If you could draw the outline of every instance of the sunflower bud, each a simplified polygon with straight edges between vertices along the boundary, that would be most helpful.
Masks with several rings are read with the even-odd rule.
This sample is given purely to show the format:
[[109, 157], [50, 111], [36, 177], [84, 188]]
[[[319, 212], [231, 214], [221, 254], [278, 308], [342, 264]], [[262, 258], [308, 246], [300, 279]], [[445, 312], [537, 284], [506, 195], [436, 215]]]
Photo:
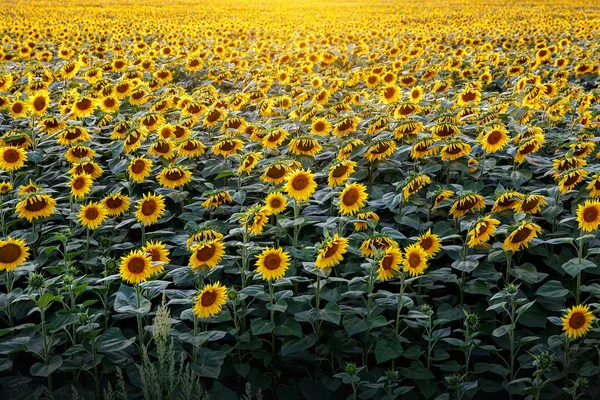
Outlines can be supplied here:
[[229, 300], [233, 302], [239, 298], [239, 294], [237, 290], [233, 288], [229, 288], [227, 292], [227, 296]]
[[534, 365], [536, 365], [537, 366], [539, 370], [545, 370], [551, 367], [553, 363], [553, 356], [551, 353], [547, 352], [543, 352], [541, 353], [533, 356], [534, 360]]
[[30, 288], [34, 290], [38, 290], [41, 289], [44, 283], [45, 279], [43, 275], [35, 273], [30, 273], [29, 278], [28, 284]]
[[352, 363], [347, 363], [345, 368], [345, 372], [348, 374], [352, 376], [356, 375], [358, 371], [356, 364]]
[[466, 328], [472, 331], [476, 330], [479, 326], [480, 322], [479, 316], [477, 314], [471, 313], [467, 313], [465, 317], [465, 321], [464, 323]]

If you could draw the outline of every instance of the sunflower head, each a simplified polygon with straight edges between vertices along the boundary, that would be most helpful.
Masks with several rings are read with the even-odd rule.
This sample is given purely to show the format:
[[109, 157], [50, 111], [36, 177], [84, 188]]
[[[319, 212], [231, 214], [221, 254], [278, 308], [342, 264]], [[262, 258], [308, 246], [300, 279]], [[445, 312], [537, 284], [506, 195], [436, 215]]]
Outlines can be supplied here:
[[151, 257], [141, 250], [133, 250], [126, 256], [121, 258], [121, 262], [119, 267], [121, 278], [125, 281], [134, 284], [138, 284], [146, 281], [153, 273], [153, 266]]
[[340, 213], [343, 215], [355, 215], [365, 204], [368, 197], [367, 190], [366, 186], [362, 184], [352, 183], [351, 184], [347, 184], [340, 194], [339, 197], [339, 203]]
[[219, 281], [213, 284], [209, 284], [202, 288], [196, 297], [193, 311], [199, 318], [206, 318], [217, 315], [221, 312], [223, 305], [225, 305], [227, 298], [227, 290]]
[[0, 240], [0, 271], [12, 271], [25, 262], [29, 256], [29, 248], [24, 240], [20, 239], [14, 239], [9, 236], [6, 240]]
[[286, 178], [286, 183], [284, 188], [288, 195], [298, 201], [305, 201], [309, 199], [315, 191], [317, 187], [317, 184], [314, 180], [315, 175], [309, 170], [299, 169], [288, 174]]
[[137, 209], [135, 213], [137, 220], [145, 225], [150, 225], [157, 222], [164, 212], [165, 210], [165, 203], [163, 195], [158, 195], [151, 193], [145, 193], [137, 205]]
[[585, 335], [592, 328], [592, 322], [596, 319], [592, 312], [589, 311], [589, 306], [579, 305], [567, 309], [567, 314], [561, 318], [563, 325], [563, 330], [566, 336], [570, 338], [576, 339]]
[[401, 250], [395, 247], [389, 247], [381, 257], [378, 262], [378, 269], [377, 271], [379, 279], [383, 282], [391, 279], [395, 277], [398, 272], [403, 261], [403, 255]]
[[579, 227], [582, 231], [591, 232], [597, 229], [600, 224], [600, 202], [595, 200], [588, 200], [583, 204], [578, 205], [577, 212], [577, 220]]
[[285, 252], [280, 248], [276, 249], [267, 247], [259, 256], [256, 263], [258, 273], [266, 280], [274, 280], [283, 277], [289, 266], [290, 254]]
[[412, 277], [418, 276], [424, 274], [425, 269], [428, 267], [426, 263], [427, 259], [427, 254], [423, 248], [419, 245], [415, 243], [404, 249], [404, 258], [403, 263], [404, 267], [404, 271], [408, 273]]
[[213, 268], [223, 259], [225, 246], [220, 239], [214, 239], [201, 242], [193, 245], [191, 249], [192, 253], [189, 260], [189, 265], [192, 269], [205, 268]]
[[321, 269], [325, 268], [329, 268], [340, 263], [343, 259], [343, 255], [347, 252], [348, 243], [348, 239], [339, 237], [337, 233], [332, 237], [327, 237], [318, 247], [318, 255], [315, 264], [316, 267]]

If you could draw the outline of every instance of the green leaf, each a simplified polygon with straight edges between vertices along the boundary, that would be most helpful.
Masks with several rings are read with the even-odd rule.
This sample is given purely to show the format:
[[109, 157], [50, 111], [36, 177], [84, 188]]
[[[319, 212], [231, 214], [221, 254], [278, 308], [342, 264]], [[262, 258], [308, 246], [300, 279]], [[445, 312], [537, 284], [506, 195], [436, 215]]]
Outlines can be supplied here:
[[222, 351], [213, 351], [203, 347], [198, 349], [197, 359], [196, 363], [192, 364], [192, 369], [198, 376], [216, 379], [220, 376], [221, 368], [223, 364], [227, 353]]
[[130, 346], [135, 342], [136, 338], [134, 337], [129, 339], [125, 338], [120, 329], [115, 327], [107, 329], [104, 333], [97, 337], [96, 342], [96, 347], [98, 352], [105, 353], [116, 352], [124, 349]]
[[564, 288], [562, 284], [558, 281], [554, 280], [547, 282], [539, 288], [536, 292], [537, 295], [545, 297], [558, 298], [562, 298], [566, 296], [569, 292], [568, 290]]
[[497, 328], [492, 332], [492, 336], [497, 337], [501, 337], [508, 333], [510, 331], [511, 327], [511, 325], [503, 325], [498, 328]]
[[341, 317], [341, 311], [339, 305], [333, 302], [328, 302], [324, 308], [324, 309], [320, 310], [321, 318], [326, 321], [330, 322], [336, 325], [339, 325]]
[[276, 330], [277, 333], [282, 336], [291, 336], [302, 337], [303, 335], [301, 326], [298, 321], [292, 318], [288, 317], [283, 324], [277, 327]]
[[346, 331], [349, 336], [366, 331], [368, 328], [367, 324], [365, 320], [361, 319], [354, 315], [346, 315], [343, 319], [343, 325]]
[[315, 344], [315, 338], [314, 334], [310, 334], [299, 338], [285, 339], [283, 345], [281, 349], [281, 355], [284, 356], [309, 349], [311, 347]]
[[410, 368], [400, 368], [401, 375], [409, 379], [416, 380], [434, 379], [434, 375], [427, 368], [423, 367], [416, 363], [412, 363]]
[[137, 299], [136, 290], [133, 288], [122, 283], [117, 293], [114, 305], [114, 309], [119, 313], [141, 316], [144, 316], [151, 311], [151, 302], [146, 299], [142, 296], [140, 296], [140, 308], [137, 307]]
[[468, 273], [469, 273], [475, 270], [479, 264], [479, 261], [475, 260], [458, 260], [460, 261], [455, 261], [451, 264], [452, 268]]
[[379, 364], [398, 357], [402, 354], [403, 349], [402, 347], [400, 338], [397, 336], [393, 336], [388, 338], [378, 338], [375, 350], [375, 355], [376, 359]]
[[275, 327], [274, 323], [269, 320], [264, 320], [260, 319], [256, 318], [258, 319], [253, 319], [251, 323], [251, 330], [253, 335], [259, 335], [267, 333], [269, 333], [275, 329]]
[[588, 260], [581, 260], [581, 263], [577, 257], [568, 261], [562, 265], [563, 270], [573, 277], [577, 276], [580, 272], [586, 269], [591, 269], [596, 268], [596, 265], [592, 262]]
[[38, 362], [33, 365], [30, 369], [30, 373], [32, 376], [47, 377], [63, 365], [63, 360], [60, 355], [56, 355], [51, 358], [47, 364], [42, 363]]

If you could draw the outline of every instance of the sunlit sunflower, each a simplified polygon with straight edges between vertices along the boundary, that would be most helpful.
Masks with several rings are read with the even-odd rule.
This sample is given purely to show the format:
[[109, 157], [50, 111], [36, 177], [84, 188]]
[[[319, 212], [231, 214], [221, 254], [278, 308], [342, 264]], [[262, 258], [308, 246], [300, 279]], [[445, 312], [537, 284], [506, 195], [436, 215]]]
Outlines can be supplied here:
[[563, 172], [559, 177], [559, 181], [558, 185], [560, 193], [564, 194], [573, 189], [574, 189], [577, 184], [583, 181], [586, 175], [587, 177], [588, 171], [583, 169], [574, 169]]
[[284, 129], [279, 128], [268, 132], [262, 139], [261, 143], [264, 148], [275, 149], [283, 143], [290, 134]]
[[399, 247], [398, 243], [394, 240], [390, 238], [383, 234], [376, 234], [369, 237], [363, 241], [359, 249], [362, 255], [366, 257], [372, 258], [376, 255], [376, 251], [384, 251], [390, 247]]
[[168, 160], [172, 159], [174, 156], [174, 152], [175, 148], [173, 142], [170, 140], [159, 139], [151, 144], [148, 150], [148, 154], [152, 155], [156, 157], [162, 157]]
[[480, 101], [482, 96], [481, 92], [469, 86], [468, 86], [458, 95], [457, 103], [459, 106], [463, 106], [470, 105], [468, 106], [476, 105]]
[[78, 126], [71, 126], [73, 127], [68, 127], [63, 131], [59, 132], [57, 136], [58, 138], [57, 143], [62, 145], [66, 145], [80, 143], [86, 141], [90, 141], [91, 137], [89, 133], [85, 128]]
[[343, 144], [338, 153], [337, 158], [337, 159], [344, 160], [342, 159], [347, 159], [351, 156], [353, 151], [358, 147], [364, 145], [363, 141], [359, 139], [351, 139]]
[[348, 160], [335, 160], [329, 170], [328, 177], [328, 185], [333, 187], [338, 186], [342, 184], [347, 181], [351, 174], [355, 172], [355, 167], [357, 164], [356, 162]]
[[133, 182], [143, 182], [150, 174], [152, 166], [152, 161], [143, 157], [134, 158], [129, 164], [127, 170], [128, 174], [130, 178]]
[[20, 239], [14, 239], [9, 236], [6, 240], [0, 240], [0, 271], [12, 271], [24, 263], [30, 255], [29, 248], [24, 240]]
[[206, 318], [217, 315], [219, 314], [226, 303], [227, 295], [227, 291], [226, 287], [220, 284], [220, 282], [204, 286], [195, 299], [195, 304], [192, 312], [200, 318]]
[[106, 211], [107, 215], [112, 216], [118, 216], [123, 214], [129, 209], [130, 205], [130, 197], [120, 194], [111, 194], [106, 197], [101, 201]]
[[343, 215], [353, 215], [357, 213], [365, 204], [368, 197], [367, 190], [366, 186], [362, 184], [352, 183], [350, 184], [346, 184], [345, 188], [342, 191], [339, 196], [339, 203], [340, 213]]
[[392, 140], [380, 140], [378, 141], [374, 141], [367, 149], [363, 156], [365, 158], [369, 161], [373, 162], [384, 159], [392, 155], [395, 151], [397, 147], [396, 142]]
[[442, 202], [449, 199], [453, 196], [454, 196], [454, 192], [450, 190], [442, 189], [440, 189], [434, 194], [433, 199], [433, 204], [435, 207], [439, 206]]
[[560, 174], [568, 170], [573, 169], [581, 168], [587, 166], [587, 161], [577, 157], [566, 156], [552, 160], [553, 164], [553, 168], [552, 169], [556, 172], [553, 172], [552, 177], [555, 179], [559, 178]]
[[427, 185], [431, 183], [431, 178], [424, 174], [416, 175], [413, 174], [408, 177], [404, 183], [402, 189], [403, 194], [404, 198], [404, 201], [408, 201], [410, 196], [416, 193]]
[[285, 252], [280, 248], [277, 249], [268, 247], [259, 255], [256, 263], [257, 271], [265, 280], [275, 280], [284, 276], [289, 267], [290, 253]]
[[389, 247], [381, 258], [378, 263], [378, 269], [377, 271], [379, 279], [383, 282], [394, 278], [397, 274], [403, 261], [403, 255], [400, 249], [393, 247]]
[[249, 174], [263, 157], [263, 152], [250, 152], [243, 155], [237, 170], [237, 174], [242, 174], [244, 173]]
[[244, 229], [247, 229], [250, 235], [256, 236], [262, 234], [263, 229], [269, 221], [269, 216], [271, 215], [271, 211], [270, 207], [261, 205], [262, 204], [256, 204], [248, 209], [240, 221]]
[[46, 194], [36, 194], [22, 200], [17, 203], [16, 210], [19, 214], [19, 218], [26, 218], [30, 223], [35, 219], [39, 219], [51, 216], [54, 212], [56, 201], [50, 196]]
[[0, 181], [0, 196], [6, 195], [7, 194], [13, 189], [13, 185], [10, 182], [6, 181]]
[[593, 174], [592, 179], [586, 188], [589, 192], [589, 196], [593, 198], [599, 198], [600, 196], [600, 174]]
[[384, 104], [389, 104], [398, 101], [401, 97], [401, 88], [395, 85], [391, 85], [381, 89], [379, 97], [380, 102]]
[[332, 237], [326, 238], [318, 247], [318, 255], [315, 264], [316, 267], [321, 269], [325, 268], [329, 268], [338, 264], [343, 260], [343, 256], [347, 251], [348, 243], [348, 239], [341, 237], [340, 238], [337, 233]]
[[412, 159], [420, 159], [427, 156], [435, 154], [439, 151], [439, 145], [436, 144], [437, 140], [432, 137], [431, 135], [420, 137], [413, 145], [410, 154]]
[[97, 100], [90, 97], [81, 97], [72, 104], [71, 113], [76, 117], [83, 117], [91, 115], [94, 111], [97, 106]]
[[150, 193], [146, 193], [140, 201], [138, 201], [135, 214], [138, 222], [145, 225], [149, 225], [157, 222], [164, 212], [165, 210], [165, 202], [163, 196]]
[[516, 210], [522, 200], [526, 196], [521, 193], [513, 190], [506, 190], [497, 194], [492, 210], [492, 212], [497, 213], [507, 210]]
[[174, 189], [185, 185], [191, 181], [192, 172], [183, 167], [179, 166], [175, 167], [164, 168], [158, 176], [158, 181], [161, 186]]
[[368, 221], [373, 221], [375, 225], [380, 221], [379, 216], [374, 212], [370, 211], [367, 211], [356, 214], [356, 218], [358, 221], [354, 221], [354, 229], [357, 231], [362, 231], [367, 230], [369, 226]]
[[50, 100], [49, 91], [43, 90], [33, 94], [29, 99], [29, 109], [32, 115], [40, 116], [44, 115], [46, 111], [50, 105]]
[[600, 202], [595, 200], [588, 200], [583, 204], [578, 205], [576, 214], [579, 227], [582, 231], [591, 232], [597, 229], [600, 224]]
[[279, 214], [284, 211], [287, 207], [287, 199], [280, 190], [269, 194], [265, 200], [265, 204], [270, 210], [274, 214]]
[[100, 226], [107, 217], [106, 209], [104, 207], [101, 203], [90, 202], [86, 205], [82, 205], [78, 215], [78, 219], [80, 224], [90, 229], [94, 229]]
[[423, 248], [417, 244], [413, 244], [404, 249], [404, 257], [402, 262], [404, 266], [404, 271], [408, 273], [411, 277], [415, 277], [424, 274], [424, 272], [428, 267], [426, 262], [428, 257], [427, 258], [427, 254]]
[[592, 326], [592, 322], [596, 319], [592, 312], [590, 312], [589, 306], [579, 305], [570, 308], [567, 310], [567, 314], [561, 318], [563, 325], [563, 329], [562, 329], [567, 337], [575, 339], [582, 337], [588, 333]]
[[222, 156], [227, 157], [240, 151], [243, 147], [243, 142], [238, 139], [226, 138], [220, 140], [214, 145], [212, 146], [211, 150], [213, 154]]
[[412, 120], [408, 120], [399, 121], [396, 127], [393, 132], [394, 132], [394, 137], [399, 140], [404, 138], [407, 135], [416, 135], [424, 130], [424, 125], [420, 122]]
[[96, 162], [92, 161], [84, 161], [74, 164], [73, 167], [67, 172], [72, 175], [81, 174], [86, 174], [90, 175], [93, 180], [98, 179], [102, 175], [104, 171]]
[[460, 130], [455, 124], [451, 123], [439, 123], [431, 128], [431, 131], [434, 137], [438, 139], [448, 139], [460, 134]]
[[180, 143], [177, 148], [177, 152], [179, 156], [184, 157], [191, 157], [189, 158], [199, 157], [204, 154], [206, 150], [206, 146], [199, 140], [195, 139], [187, 139]]
[[164, 266], [170, 262], [169, 255], [169, 250], [167, 249], [165, 244], [159, 241], [148, 241], [142, 249], [145, 254], [151, 258], [152, 264], [152, 274], [160, 273], [164, 271]]
[[537, 152], [541, 148], [545, 142], [545, 137], [542, 135], [534, 135], [534, 136], [520, 142], [515, 154], [514, 159], [516, 163], [522, 163], [525, 159], [527, 155]]
[[332, 125], [330, 122], [323, 118], [318, 118], [313, 120], [311, 125], [310, 132], [311, 133], [315, 135], [322, 136], [326, 136], [331, 130]]
[[190, 251], [193, 245], [200, 242], [216, 240], [220, 240], [225, 236], [222, 234], [212, 229], [204, 227], [194, 233], [187, 239], [186, 244], [186, 248]]
[[285, 179], [286, 181], [284, 188], [289, 197], [291, 197], [299, 201], [306, 201], [311, 197], [317, 188], [317, 184], [314, 180], [315, 175], [309, 170], [299, 169], [288, 174]]
[[521, 202], [516, 205], [515, 210], [517, 212], [523, 212], [529, 214], [535, 214], [539, 213], [542, 207], [548, 204], [544, 196], [540, 195], [532, 194], [534, 195], [529, 195], [523, 198]]
[[28, 116], [30, 110], [29, 109], [29, 104], [23, 101], [19, 100], [15, 100], [11, 104], [10, 103], [9, 110], [13, 119], [15, 119], [24, 118]]
[[287, 175], [292, 169], [285, 163], [276, 162], [267, 166], [261, 176], [261, 180], [275, 184], [279, 184], [285, 181]]
[[90, 191], [93, 183], [93, 181], [90, 175], [84, 173], [79, 175], [73, 175], [70, 180], [70, 184], [71, 192], [72, 196], [76, 199], [80, 199], [85, 197]]
[[321, 145], [319, 143], [316, 139], [305, 136], [294, 138], [289, 142], [288, 146], [290, 150], [293, 154], [300, 155], [305, 155], [314, 156], [320, 153], [322, 149]]
[[468, 243], [469, 247], [473, 248], [484, 243], [487, 243], [490, 239], [495, 233], [500, 222], [499, 220], [494, 219], [490, 216], [486, 216], [476, 221], [468, 233], [469, 240]]
[[218, 238], [213, 240], [205, 241], [193, 245], [191, 249], [192, 253], [189, 259], [188, 265], [193, 269], [204, 268], [213, 268], [223, 259], [225, 246]]
[[0, 147], [0, 169], [7, 171], [12, 171], [17, 170], [23, 167], [28, 160], [26, 151], [19, 147]]
[[536, 238], [538, 234], [542, 232], [542, 228], [538, 225], [534, 223], [530, 223], [523, 220], [518, 226], [511, 231], [505, 240], [503, 244], [503, 249], [506, 251], [510, 251], [515, 252], [523, 248], [527, 248], [532, 239]]
[[216, 208], [223, 204], [233, 202], [232, 198], [228, 191], [221, 190], [216, 190], [218, 191], [211, 192], [208, 196], [207, 200], [202, 203], [202, 207], [208, 209], [212, 208]]
[[454, 202], [449, 212], [453, 218], [459, 218], [465, 215], [471, 211], [480, 210], [485, 208], [485, 200], [481, 195], [473, 193], [467, 193], [458, 197]]
[[471, 146], [468, 144], [460, 140], [453, 140], [445, 143], [442, 147], [440, 151], [440, 156], [443, 161], [452, 161], [465, 156], [469, 155], [471, 151]]
[[121, 257], [120, 270], [121, 279], [129, 283], [136, 284], [144, 282], [153, 274], [152, 258], [141, 250], [132, 250], [127, 256]]
[[420, 86], [416, 86], [411, 89], [411, 90], [408, 97], [410, 102], [417, 104], [420, 102], [423, 97], [423, 88]]
[[71, 163], [77, 163], [81, 162], [85, 158], [93, 158], [96, 153], [94, 150], [86, 146], [74, 146], [69, 148], [69, 149], [64, 155], [65, 159]]
[[419, 237], [418, 238], [416, 243], [424, 250], [429, 258], [434, 256], [441, 250], [442, 244], [440, 237], [436, 234], [432, 234], [430, 228], [426, 233]]

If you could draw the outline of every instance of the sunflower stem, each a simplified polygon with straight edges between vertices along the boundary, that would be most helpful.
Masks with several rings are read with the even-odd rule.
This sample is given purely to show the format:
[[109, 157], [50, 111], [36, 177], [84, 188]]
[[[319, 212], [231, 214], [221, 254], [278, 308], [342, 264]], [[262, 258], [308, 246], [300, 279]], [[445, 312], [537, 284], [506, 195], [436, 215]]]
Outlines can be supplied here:
[[[578, 264], [581, 265], [583, 257], [583, 241], [582, 237], [584, 232], [580, 229], [580, 233], [578, 249]], [[580, 304], [581, 290], [580, 288], [581, 284], [581, 277], [582, 271], [579, 271], [577, 275], [576, 297], [576, 305]]]
[[0, 206], [0, 225], [2, 228], [2, 233], [3, 237], [6, 237], [7, 235], [7, 228], [4, 221], [4, 207], [2, 206]]
[[[13, 274], [11, 270], [6, 270], [6, 281], [7, 293], [9, 296], [12, 291], [13, 286], [14, 282], [12, 274]], [[9, 298], [7, 301], [7, 310], [9, 321], [9, 327], [13, 327], [13, 319], [12, 306], [12, 302]]]
[[[197, 316], [194, 312], [193, 329], [194, 338], [196, 338], [198, 333], [198, 325], [199, 321]], [[196, 362], [198, 350], [198, 346], [194, 345], [193, 346], [193, 347], [192, 363], [195, 364]]]
[[86, 242], [85, 259], [86, 263], [85, 264], [85, 272], [87, 275], [88, 271], [88, 265], [87, 263], [89, 259], [89, 255], [90, 237], [90, 229], [88, 228], [86, 228]]
[[[294, 214], [294, 227], [293, 246], [294, 250], [297, 250], [298, 237], [300, 229], [300, 228], [296, 223], [296, 221], [299, 217], [299, 213], [300, 209], [298, 200], [294, 198], [294, 204], [293, 208]], [[297, 258], [295, 254], [294, 256], [294, 268], [298, 267], [297, 266]]]
[[[321, 279], [320, 275], [317, 275], [317, 279], [315, 293], [315, 308], [316, 310], [320, 310], [320, 297], [321, 283]], [[320, 336], [320, 332], [321, 322], [319, 319], [318, 321], [316, 321], [315, 329], [316, 339], [318, 343], [318, 341]]]
[[564, 351], [565, 357], [565, 362], [564, 366], [565, 366], [564, 372], [565, 378], [565, 386], [568, 386], [569, 382], [568, 376], [569, 376], [570, 363], [569, 352], [569, 337], [565, 335], [565, 347]]
[[[138, 314], [137, 316], [138, 330], [140, 349], [143, 347], [143, 334], [142, 319], [141, 315]], [[140, 284], [136, 284], [135, 286], [136, 290], [136, 302], [138, 313], [141, 306], [141, 291]]]
[[[402, 306], [402, 298], [404, 293], [405, 287], [405, 277], [404, 272], [400, 272], [400, 290], [397, 299], [397, 310], [396, 317], [394, 333], [395, 331], [395, 336], [399, 336], [400, 325], [400, 321]], [[395, 367], [395, 358], [393, 358], [391, 367], [393, 371]]]
[[146, 241], [145, 240], [145, 225], [142, 221], [141, 226], [141, 238], [142, 246], [145, 246]]
[[510, 274], [509, 272], [511, 264], [512, 258], [512, 253], [509, 255], [507, 255], [507, 265], [505, 277], [505, 286], [508, 286], [509, 284]]
[[271, 331], [271, 347], [274, 359], [276, 354], [275, 343], [275, 327], [273, 301], [274, 288], [271, 280], [268, 281], [269, 291], [269, 300], [271, 308], [270, 311], [270, 319], [273, 326], [272, 330]]

